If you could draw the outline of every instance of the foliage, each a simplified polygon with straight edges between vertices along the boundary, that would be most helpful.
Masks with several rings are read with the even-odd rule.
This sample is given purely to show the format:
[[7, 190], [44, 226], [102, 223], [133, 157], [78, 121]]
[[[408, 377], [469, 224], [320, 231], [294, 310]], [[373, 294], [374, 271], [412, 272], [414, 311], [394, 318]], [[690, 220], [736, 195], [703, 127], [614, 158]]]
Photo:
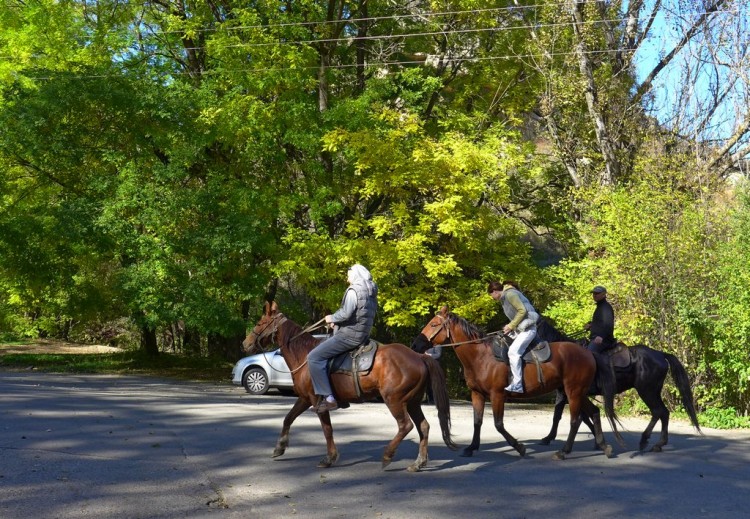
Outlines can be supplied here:
[[705, 351], [702, 367], [705, 371], [706, 384], [701, 392], [714, 408], [726, 406], [738, 409], [745, 418], [750, 412], [750, 310], [750, 302], [747, 289], [750, 272], [750, 242], [747, 235], [750, 230], [750, 195], [746, 185], [740, 185], [735, 203], [730, 205], [733, 209], [730, 213], [729, 228], [718, 248], [717, 263], [717, 289], [711, 298], [713, 320], [709, 331], [712, 338], [711, 348]]
[[746, 428], [750, 428], [750, 417], [739, 415], [733, 407], [720, 408], [722, 407], [708, 407], [700, 416], [700, 421], [703, 426], [718, 429]]
[[[0, 9], [0, 333], [12, 336], [105, 337], [113, 321], [141, 336], [144, 350], [182, 339], [185, 350], [236, 357], [240, 338], [267, 298], [275, 298], [299, 322], [313, 322], [339, 305], [348, 265], [359, 261], [371, 269], [381, 289], [375, 336], [405, 341], [443, 304], [480, 326], [499, 327], [498, 306], [484, 293], [488, 280], [515, 278], [536, 306], [568, 332], [580, 331], [592, 313], [591, 286], [606, 284], [617, 313], [617, 336], [629, 343], [645, 342], [676, 355], [687, 365], [701, 407], [730, 407], [750, 413], [747, 295], [748, 202], [720, 177], [727, 171], [703, 169], [697, 142], [670, 134], [642, 114], [649, 100], [638, 88], [624, 13], [634, 2], [572, 3], [583, 24], [562, 23], [560, 2], [347, 2], [339, 1], [241, 2], [9, 0]], [[453, 383], [461, 378], [457, 365], [449, 358], [444, 363]]]
[[[593, 308], [589, 291], [596, 284], [606, 285], [616, 313], [616, 336], [627, 344], [645, 343], [657, 349], [675, 354], [688, 368], [696, 384], [696, 396], [700, 405], [707, 405], [716, 399], [696, 382], [711, 380], [708, 386], [724, 392], [727, 388], [713, 376], [718, 345], [712, 341], [714, 301], [719, 273], [714, 267], [720, 262], [718, 249], [728, 229], [712, 200], [706, 200], [696, 172], [685, 168], [685, 162], [674, 155], [674, 162], [642, 160], [639, 164], [639, 179], [612, 189], [598, 190], [596, 194], [583, 197], [589, 204], [583, 212], [581, 232], [586, 254], [577, 259], [572, 256], [551, 269], [553, 278], [565, 288], [566, 296], [546, 310], [547, 315], [561, 322], [568, 332], [580, 330], [590, 318]], [[731, 358], [722, 356], [721, 366], [726, 366]], [[674, 394], [670, 395], [671, 403], [680, 405]]]

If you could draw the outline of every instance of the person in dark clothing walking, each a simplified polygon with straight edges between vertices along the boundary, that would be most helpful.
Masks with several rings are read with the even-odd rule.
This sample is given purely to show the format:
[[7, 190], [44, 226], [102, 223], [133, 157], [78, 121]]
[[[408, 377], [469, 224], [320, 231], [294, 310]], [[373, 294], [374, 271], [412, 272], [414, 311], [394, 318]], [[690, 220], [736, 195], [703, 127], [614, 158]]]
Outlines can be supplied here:
[[591, 321], [586, 325], [586, 329], [590, 331], [590, 341], [588, 347], [589, 350], [596, 353], [602, 353], [615, 347], [616, 343], [614, 336], [614, 324], [615, 322], [614, 311], [610, 303], [606, 300], [607, 294], [606, 288], [602, 286], [597, 286], [592, 289], [592, 294], [593, 298], [596, 303], [596, 307]]

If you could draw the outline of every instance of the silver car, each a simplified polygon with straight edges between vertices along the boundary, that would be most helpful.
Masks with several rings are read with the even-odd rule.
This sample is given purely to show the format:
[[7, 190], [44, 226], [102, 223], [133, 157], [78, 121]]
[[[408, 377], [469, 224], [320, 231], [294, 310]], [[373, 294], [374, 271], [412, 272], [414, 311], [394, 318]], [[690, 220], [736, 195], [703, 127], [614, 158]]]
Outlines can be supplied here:
[[[242, 385], [248, 393], [256, 395], [266, 394], [270, 388], [277, 388], [283, 393], [293, 393], [293, 384], [291, 372], [282, 355], [280, 349], [248, 356], [241, 359], [236, 363], [232, 371], [232, 382], [236, 385]], [[327, 335], [315, 334], [315, 338], [326, 339]]]

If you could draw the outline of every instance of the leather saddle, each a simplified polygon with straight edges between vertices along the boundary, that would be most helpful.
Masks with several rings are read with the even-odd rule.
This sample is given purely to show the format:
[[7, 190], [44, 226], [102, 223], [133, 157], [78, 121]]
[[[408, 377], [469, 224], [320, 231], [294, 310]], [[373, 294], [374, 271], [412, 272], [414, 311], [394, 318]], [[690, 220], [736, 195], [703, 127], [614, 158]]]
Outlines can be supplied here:
[[[529, 345], [522, 356], [523, 364], [533, 363], [536, 367], [538, 381], [543, 387], [545, 384], [545, 380], [541, 364], [549, 361], [551, 357], [551, 351], [548, 342], [535, 337]], [[497, 361], [509, 364], [508, 352], [509, 346], [506, 341], [500, 339], [496, 335], [491, 341], [493, 353]]]
[[[543, 341], [535, 337], [527, 348], [522, 357], [524, 363], [533, 363], [537, 364], [549, 361], [551, 357], [551, 350], [547, 341]], [[493, 353], [496, 359], [501, 362], [509, 363], [508, 351], [509, 345], [496, 336], [491, 341]]]
[[342, 372], [350, 374], [355, 373], [368, 373], [372, 368], [375, 355], [379, 346], [379, 342], [372, 340], [352, 350], [340, 354], [329, 361], [329, 373]]
[[629, 368], [631, 363], [631, 359], [628, 347], [621, 342], [618, 342], [615, 347], [605, 352], [607, 355], [613, 367], [623, 369]]
[[346, 374], [352, 376], [353, 381], [357, 398], [361, 398], [362, 394], [359, 379], [361, 375], [369, 373], [372, 368], [374, 362], [374, 358], [381, 343], [371, 339], [370, 341], [352, 350], [338, 355], [329, 361], [329, 374], [336, 373]]

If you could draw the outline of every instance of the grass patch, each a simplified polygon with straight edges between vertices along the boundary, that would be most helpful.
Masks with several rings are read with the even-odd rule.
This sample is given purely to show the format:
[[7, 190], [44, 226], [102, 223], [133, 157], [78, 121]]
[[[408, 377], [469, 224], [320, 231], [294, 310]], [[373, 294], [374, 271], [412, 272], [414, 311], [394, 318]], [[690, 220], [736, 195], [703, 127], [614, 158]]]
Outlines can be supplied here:
[[57, 373], [125, 374], [130, 375], [147, 375], [174, 378], [185, 380], [226, 382], [230, 381], [233, 364], [223, 359], [215, 358], [185, 356], [166, 353], [161, 353], [155, 358], [138, 351], [117, 352], [119, 353], [89, 354], [8, 354], [0, 356], [0, 368], [5, 369], [25, 370], [32, 369], [46, 372]]

